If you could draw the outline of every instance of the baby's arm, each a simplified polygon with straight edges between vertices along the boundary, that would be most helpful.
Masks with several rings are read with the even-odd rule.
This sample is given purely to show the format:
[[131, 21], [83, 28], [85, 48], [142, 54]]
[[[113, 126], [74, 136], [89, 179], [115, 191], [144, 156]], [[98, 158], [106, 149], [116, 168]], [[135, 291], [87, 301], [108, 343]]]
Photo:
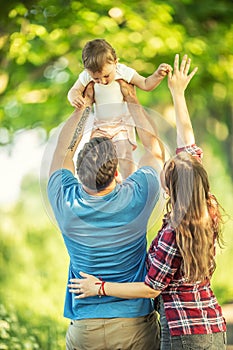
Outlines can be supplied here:
[[164, 63], [162, 63], [153, 74], [146, 78], [142, 76], [136, 72], [135, 73], [130, 83], [145, 91], [150, 91], [157, 87], [168, 73], [172, 71], [172, 67], [168, 64]]
[[82, 107], [85, 103], [84, 96], [83, 98], [83, 93], [85, 89], [85, 86], [81, 83], [82, 82], [78, 79], [69, 91], [67, 96], [70, 103], [73, 107], [78, 108]]

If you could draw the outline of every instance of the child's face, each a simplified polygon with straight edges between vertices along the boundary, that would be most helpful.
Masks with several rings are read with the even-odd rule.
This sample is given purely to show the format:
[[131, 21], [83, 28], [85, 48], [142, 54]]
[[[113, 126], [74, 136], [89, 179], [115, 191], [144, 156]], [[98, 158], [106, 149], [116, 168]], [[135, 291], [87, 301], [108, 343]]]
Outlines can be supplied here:
[[110, 84], [115, 78], [116, 70], [116, 63], [112, 63], [110, 64], [108, 63], [103, 66], [102, 72], [96, 72], [94, 73], [88, 70], [88, 72], [92, 78], [95, 83], [106, 85]]

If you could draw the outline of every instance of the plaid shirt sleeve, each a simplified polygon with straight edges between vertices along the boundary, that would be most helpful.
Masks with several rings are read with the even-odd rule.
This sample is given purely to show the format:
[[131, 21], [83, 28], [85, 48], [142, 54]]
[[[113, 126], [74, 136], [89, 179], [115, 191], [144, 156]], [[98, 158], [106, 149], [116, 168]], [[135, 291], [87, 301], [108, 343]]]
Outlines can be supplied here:
[[156, 290], [163, 290], [169, 285], [170, 281], [174, 279], [174, 276], [180, 267], [181, 260], [181, 256], [178, 249], [175, 238], [175, 231], [168, 227], [164, 227], [152, 243], [148, 253], [148, 257], [147, 264], [149, 269], [145, 279], [145, 284]]
[[200, 161], [202, 160], [203, 156], [203, 150], [195, 144], [191, 144], [193, 145], [190, 145], [179, 148], [176, 149], [176, 154], [179, 154], [181, 152], [186, 152], [190, 154], [196, 158]]

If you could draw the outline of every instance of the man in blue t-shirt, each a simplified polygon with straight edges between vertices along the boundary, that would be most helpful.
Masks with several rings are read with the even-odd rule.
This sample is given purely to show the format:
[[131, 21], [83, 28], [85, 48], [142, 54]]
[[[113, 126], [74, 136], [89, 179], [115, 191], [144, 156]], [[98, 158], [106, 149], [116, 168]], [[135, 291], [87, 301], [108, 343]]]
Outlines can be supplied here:
[[[89, 83], [85, 95], [86, 106], [74, 112], [64, 125], [60, 133], [50, 169], [50, 177], [48, 185], [48, 196], [67, 249], [70, 259], [68, 282], [73, 278], [80, 278], [79, 271], [95, 275], [106, 281], [123, 282], [143, 281], [146, 274], [145, 262], [146, 250], [146, 230], [149, 217], [159, 198], [160, 188], [158, 173], [163, 163], [163, 153], [159, 142], [146, 114], [139, 104], [133, 87], [121, 80], [121, 89], [135, 123], [140, 138], [145, 148], [145, 154], [141, 157], [139, 169], [122, 182], [117, 168], [118, 162], [115, 148], [111, 140], [105, 137], [96, 137], [87, 142], [78, 155], [76, 164], [77, 178], [75, 174], [75, 169], [73, 160], [74, 154], [81, 139], [93, 100], [93, 85]], [[142, 349], [151, 350], [159, 349], [159, 341], [160, 333], [157, 316], [149, 299], [121, 299], [113, 297], [93, 297], [77, 300], [67, 287], [64, 311], [64, 316], [71, 320], [66, 337], [66, 346], [67, 350], [80, 349], [97, 350], [112, 349]]]

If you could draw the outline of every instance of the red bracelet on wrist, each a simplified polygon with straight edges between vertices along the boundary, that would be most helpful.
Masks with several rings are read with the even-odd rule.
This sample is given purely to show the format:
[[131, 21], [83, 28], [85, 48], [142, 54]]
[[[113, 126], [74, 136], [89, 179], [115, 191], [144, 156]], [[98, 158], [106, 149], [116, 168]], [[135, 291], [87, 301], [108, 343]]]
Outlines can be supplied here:
[[100, 286], [97, 293], [98, 296], [101, 297], [101, 291], [102, 283], [100, 282], [96, 282], [95, 285], [100, 285]]
[[107, 282], [103, 281], [102, 281], [101, 285], [101, 289], [104, 296], [106, 296], [107, 295], [104, 288], [104, 284]]
[[105, 291], [104, 286], [106, 282], [104, 281], [100, 282], [96, 282], [95, 285], [100, 285], [99, 289], [98, 290], [97, 294], [99, 297], [103, 296], [107, 296], [106, 292]]

